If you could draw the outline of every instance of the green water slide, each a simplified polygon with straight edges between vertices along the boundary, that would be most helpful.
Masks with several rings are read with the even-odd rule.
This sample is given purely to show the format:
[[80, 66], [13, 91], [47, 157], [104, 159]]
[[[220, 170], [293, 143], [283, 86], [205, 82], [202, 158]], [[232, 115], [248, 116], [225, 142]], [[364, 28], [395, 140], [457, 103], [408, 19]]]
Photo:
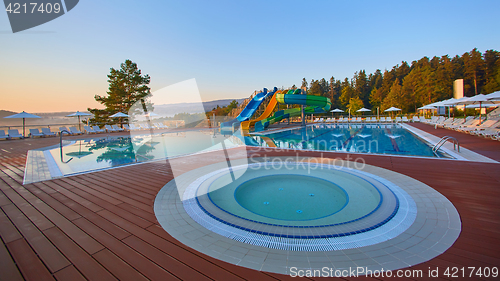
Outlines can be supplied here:
[[[304, 110], [306, 114], [311, 114], [324, 113], [329, 112], [331, 106], [331, 102], [329, 98], [320, 96], [306, 95], [302, 95], [300, 89], [296, 89], [293, 93], [288, 92], [287, 94], [281, 93], [276, 95], [276, 99], [278, 103], [285, 104], [291, 104], [308, 105]], [[255, 131], [260, 131], [266, 129], [270, 125], [276, 122], [278, 122], [285, 118], [301, 116], [301, 108], [292, 108], [278, 111], [270, 117], [255, 123]]]

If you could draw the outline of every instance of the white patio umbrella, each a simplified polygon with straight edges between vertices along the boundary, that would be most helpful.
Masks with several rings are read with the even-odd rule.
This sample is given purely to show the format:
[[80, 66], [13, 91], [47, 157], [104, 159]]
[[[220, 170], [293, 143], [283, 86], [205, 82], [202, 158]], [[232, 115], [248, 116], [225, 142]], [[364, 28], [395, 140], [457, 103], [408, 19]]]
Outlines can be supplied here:
[[361, 112], [363, 114], [365, 112], [370, 112], [371, 110], [364, 108], [360, 108], [362, 109], [357, 110], [357, 112]]
[[500, 91], [498, 91], [485, 95], [489, 102], [490, 101], [494, 101], [496, 103], [500, 103]]
[[81, 130], [80, 116], [90, 116], [93, 114], [82, 112], [77, 111], [77, 112], [67, 115], [66, 117], [76, 117], [74, 116], [78, 117], [78, 120], [79, 130]]
[[395, 107], [391, 107], [383, 111], [386, 112], [390, 112], [401, 111], [401, 109]]
[[333, 113], [337, 113], [344, 112], [343, 110], [337, 108], [330, 111], [331, 113], [332, 111], [332, 116], [333, 118]]
[[395, 107], [391, 107], [385, 110], [383, 111], [387, 112], [400, 111], [402, 110], [400, 109]]
[[364, 108], [360, 108], [362, 109], [357, 110], [357, 112], [370, 112], [371, 110]]
[[[419, 110], [434, 110], [437, 108], [435, 107], [430, 105], [427, 105], [423, 106], [417, 109]], [[425, 114], [425, 113], [424, 111], [422, 116], [426, 115]], [[433, 115], [433, 111], [432, 112]]]
[[126, 117], [130, 117], [129, 115], [121, 112], [117, 112], [119, 113], [116, 113], [110, 116], [112, 118], [121, 118], [120, 121], [120, 126], [123, 127], [123, 118]]
[[33, 114], [27, 113], [24, 111], [23, 111], [20, 113], [9, 116], [3, 117], [6, 118], [22, 118], [23, 120], [23, 137], [25, 137], [25, 119], [28, 118], [42, 118], [38, 116]]
[[477, 94], [479, 95], [474, 96], [457, 103], [458, 104], [465, 104], [463, 105], [472, 104], [479, 104], [480, 106], [480, 110], [479, 123], [481, 123], [481, 113], [482, 105], [483, 103], [487, 103], [489, 102], [486, 96], [482, 94]]

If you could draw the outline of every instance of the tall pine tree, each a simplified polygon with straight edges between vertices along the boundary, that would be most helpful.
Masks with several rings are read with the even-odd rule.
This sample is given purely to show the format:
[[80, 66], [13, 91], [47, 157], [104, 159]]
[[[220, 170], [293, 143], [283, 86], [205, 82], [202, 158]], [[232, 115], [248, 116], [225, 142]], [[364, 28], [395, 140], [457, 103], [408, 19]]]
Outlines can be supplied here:
[[119, 112], [128, 113], [129, 109], [138, 101], [150, 94], [150, 90], [149, 86], [150, 80], [150, 75], [141, 75], [141, 70], [136, 66], [138, 65], [130, 60], [126, 60], [123, 64], [122, 62], [120, 69], [111, 68], [108, 77], [109, 88], [105, 96], [95, 95], [95, 100], [104, 105], [105, 109], [89, 108], [87, 109], [95, 116], [89, 120], [92, 124], [113, 123], [109, 116]]

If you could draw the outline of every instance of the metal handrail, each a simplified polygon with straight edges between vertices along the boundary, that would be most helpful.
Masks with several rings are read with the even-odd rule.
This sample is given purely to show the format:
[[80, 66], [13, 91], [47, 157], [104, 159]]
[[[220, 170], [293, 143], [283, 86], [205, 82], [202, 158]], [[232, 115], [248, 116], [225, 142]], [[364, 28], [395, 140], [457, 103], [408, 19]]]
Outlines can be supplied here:
[[68, 135], [72, 135], [72, 133], [66, 130], [61, 130], [59, 136], [60, 134], [60, 152], [61, 162], [66, 163], [67, 163], [73, 159], [74, 158], [72, 158], [65, 162], [63, 159], [63, 152], [62, 137], [64, 132], [68, 133]]
[[458, 152], [460, 152], [460, 145], [458, 139], [454, 138], [456, 137], [449, 136], [445, 136], [441, 138], [440, 141], [433, 146], [432, 151], [434, 152], [438, 151], [440, 147], [446, 143], [446, 141], [450, 141], [452, 142], [454, 146], [454, 149], [455, 151], [458, 146]]

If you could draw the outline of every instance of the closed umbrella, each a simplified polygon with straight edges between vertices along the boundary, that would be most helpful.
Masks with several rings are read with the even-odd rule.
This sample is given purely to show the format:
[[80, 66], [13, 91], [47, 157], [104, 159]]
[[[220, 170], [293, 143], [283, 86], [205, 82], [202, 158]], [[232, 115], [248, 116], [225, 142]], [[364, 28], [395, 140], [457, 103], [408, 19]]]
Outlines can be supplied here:
[[91, 116], [92, 114], [77, 111], [77, 112], [67, 115], [66, 117], [78, 117], [78, 120], [79, 130], [81, 130], [80, 116]]
[[25, 119], [28, 118], [42, 118], [38, 116], [33, 114], [27, 113], [24, 111], [23, 111], [20, 113], [5, 117], [3, 118], [22, 118], [23, 120], [23, 137], [25, 137]]

